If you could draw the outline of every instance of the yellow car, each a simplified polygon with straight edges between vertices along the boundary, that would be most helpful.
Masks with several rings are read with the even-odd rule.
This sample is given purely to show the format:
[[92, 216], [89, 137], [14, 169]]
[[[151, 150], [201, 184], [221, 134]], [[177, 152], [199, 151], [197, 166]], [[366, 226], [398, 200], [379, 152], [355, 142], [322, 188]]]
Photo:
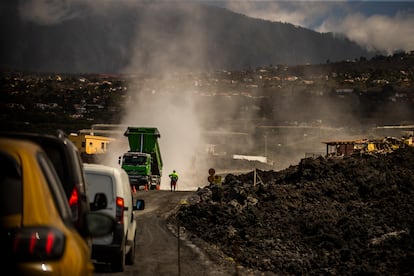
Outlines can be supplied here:
[[[84, 239], [80, 236], [73, 223], [71, 211], [62, 186], [54, 168], [44, 151], [37, 145], [29, 141], [6, 138], [0, 138], [0, 218], [1, 234], [0, 261], [3, 269], [10, 271], [10, 275], [93, 275], [94, 266], [90, 257], [90, 249]], [[96, 237], [106, 235], [112, 231], [115, 223], [109, 216], [97, 216], [96, 212], [86, 214], [86, 222], [88, 226], [89, 236]]]

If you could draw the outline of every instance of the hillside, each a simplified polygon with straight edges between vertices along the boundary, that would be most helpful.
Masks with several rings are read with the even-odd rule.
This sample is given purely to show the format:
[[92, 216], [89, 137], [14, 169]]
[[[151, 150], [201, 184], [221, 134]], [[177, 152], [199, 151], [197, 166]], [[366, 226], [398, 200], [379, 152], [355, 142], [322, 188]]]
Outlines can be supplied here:
[[328, 33], [319, 33], [287, 23], [273, 22], [255, 19], [220, 8], [192, 3], [186, 1], [182, 3], [150, 2], [123, 5], [116, 2], [103, 4], [98, 11], [79, 2], [70, 6], [70, 14], [60, 19], [59, 12], [53, 22], [39, 22], [39, 18], [26, 18], [18, 11], [18, 1], [6, 1], [0, 5], [0, 34], [4, 41], [1, 46], [0, 59], [2, 68], [24, 71], [67, 73], [107, 73], [199, 71], [224, 69], [229, 70], [239, 70], [274, 64], [315, 64], [345, 60], [351, 60], [361, 57], [371, 58], [375, 53], [370, 53], [348, 39]]

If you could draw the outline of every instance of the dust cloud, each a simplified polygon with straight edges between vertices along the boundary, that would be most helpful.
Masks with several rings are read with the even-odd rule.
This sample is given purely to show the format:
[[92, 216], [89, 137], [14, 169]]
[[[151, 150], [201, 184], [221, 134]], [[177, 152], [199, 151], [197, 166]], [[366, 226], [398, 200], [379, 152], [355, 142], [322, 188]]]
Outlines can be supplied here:
[[[204, 142], [201, 136], [201, 129], [195, 113], [191, 87], [186, 88], [178, 94], [166, 92], [168, 85], [164, 87], [160, 86], [160, 90], [154, 91], [150, 94], [145, 93], [145, 87], [133, 86], [136, 88], [131, 93], [127, 107], [128, 112], [123, 120], [123, 124], [130, 126], [157, 127], [161, 135], [159, 142], [163, 163], [163, 174], [162, 178], [161, 189], [169, 189], [169, 180], [168, 175], [172, 170], [176, 170], [180, 178], [177, 186], [181, 190], [195, 189], [195, 184], [200, 183], [201, 175], [197, 174], [203, 171], [201, 162], [203, 156], [202, 147]], [[206, 176], [208, 169], [204, 169]]]
[[[151, 14], [155, 13], [157, 17], [140, 17], [140, 26], [145, 26], [145, 29], [138, 29], [135, 39], [136, 48], [149, 50], [134, 50], [130, 62], [130, 66], [124, 70], [127, 75], [137, 74], [135, 78], [131, 78], [126, 104], [127, 110], [126, 114], [122, 120], [122, 124], [132, 126], [156, 127], [160, 131], [161, 137], [159, 141], [163, 162], [163, 170], [161, 184], [161, 190], [170, 189], [168, 175], [175, 169], [179, 175], [179, 180], [177, 186], [178, 190], [194, 190], [199, 186], [207, 185], [208, 168], [205, 147], [206, 142], [203, 138], [203, 132], [201, 119], [204, 112], [213, 112], [209, 110], [200, 109], [195, 103], [196, 88], [192, 72], [198, 68], [203, 68], [208, 58], [205, 53], [203, 38], [203, 26], [197, 24], [198, 10], [191, 5], [177, 3], [172, 6], [165, 3], [146, 4], [143, 8], [152, 10]], [[178, 28], [171, 34], [168, 26], [162, 25], [175, 21], [171, 14], [179, 16]], [[141, 71], [151, 72], [151, 77], [142, 78], [138, 77]], [[144, 47], [140, 47], [143, 40], [151, 44]]]

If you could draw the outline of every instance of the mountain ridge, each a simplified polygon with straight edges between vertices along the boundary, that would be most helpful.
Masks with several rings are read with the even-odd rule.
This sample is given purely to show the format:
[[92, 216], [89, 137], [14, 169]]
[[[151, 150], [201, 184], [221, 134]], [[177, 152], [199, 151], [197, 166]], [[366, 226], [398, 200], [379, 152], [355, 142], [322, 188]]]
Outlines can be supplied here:
[[199, 71], [223, 69], [237, 70], [272, 64], [315, 64], [359, 58], [363, 56], [368, 58], [375, 55], [348, 39], [331, 33], [320, 33], [288, 23], [274, 22], [252, 18], [221, 8], [197, 4], [177, 5], [159, 4], [155, 3], [137, 4], [132, 6], [110, 5], [105, 7], [100, 11], [78, 7], [74, 13], [80, 15], [52, 24], [40, 24], [20, 18], [17, 7], [11, 3], [1, 5], [1, 36], [6, 38], [1, 51], [1, 67], [42, 72], [89, 73], [156, 72], [163, 71]]

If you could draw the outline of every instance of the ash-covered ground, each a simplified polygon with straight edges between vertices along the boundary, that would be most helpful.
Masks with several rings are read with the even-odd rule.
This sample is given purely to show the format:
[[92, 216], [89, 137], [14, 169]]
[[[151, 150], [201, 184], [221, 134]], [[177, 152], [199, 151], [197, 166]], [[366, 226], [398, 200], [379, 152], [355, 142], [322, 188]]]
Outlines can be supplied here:
[[221, 186], [211, 185], [199, 189], [188, 201], [188, 205], [183, 205], [171, 219], [177, 220], [188, 235], [200, 240], [219, 250], [225, 259], [231, 259], [241, 268], [264, 275], [414, 275], [414, 148], [409, 147], [387, 154], [348, 156], [341, 158], [306, 158], [301, 160], [298, 165], [279, 171], [257, 171], [257, 183], [254, 182], [254, 172], [242, 175], [227, 175]]

